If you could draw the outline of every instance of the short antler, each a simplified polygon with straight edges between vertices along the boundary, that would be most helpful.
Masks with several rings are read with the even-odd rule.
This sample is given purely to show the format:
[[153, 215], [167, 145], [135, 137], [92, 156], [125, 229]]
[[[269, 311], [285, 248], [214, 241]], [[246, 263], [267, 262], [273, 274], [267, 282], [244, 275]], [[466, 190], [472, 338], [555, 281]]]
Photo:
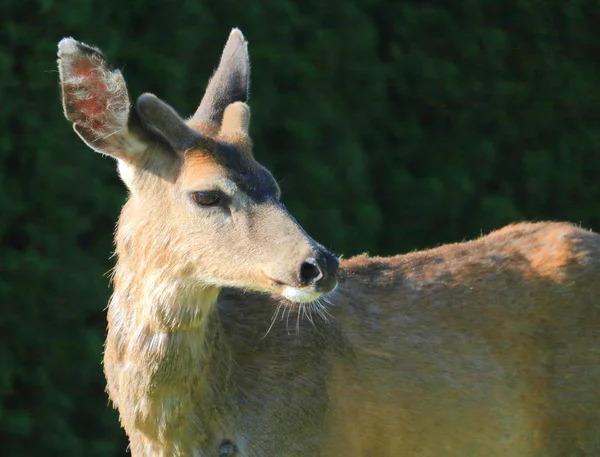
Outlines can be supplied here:
[[227, 135], [234, 134], [248, 136], [249, 132], [250, 118], [250, 109], [247, 104], [240, 102], [236, 102], [227, 106], [223, 114], [223, 119], [220, 131], [221, 135]]
[[235, 102], [246, 102], [249, 94], [249, 85], [250, 67], [246, 40], [240, 30], [235, 27], [231, 33], [223, 51], [219, 65], [208, 85], [204, 96], [196, 112], [193, 117], [193, 121], [210, 121], [218, 125], [221, 124], [226, 107]]

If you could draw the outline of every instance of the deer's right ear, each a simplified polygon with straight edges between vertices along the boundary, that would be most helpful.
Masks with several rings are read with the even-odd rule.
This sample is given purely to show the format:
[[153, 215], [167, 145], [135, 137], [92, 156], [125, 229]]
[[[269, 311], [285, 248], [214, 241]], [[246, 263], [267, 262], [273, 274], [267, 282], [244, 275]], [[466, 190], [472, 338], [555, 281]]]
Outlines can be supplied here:
[[248, 44], [240, 30], [236, 28], [232, 30], [226, 43], [217, 69], [209, 82], [202, 100], [192, 119], [196, 121], [208, 120], [218, 125], [222, 122], [224, 111], [231, 104], [237, 102], [247, 102], [249, 93], [250, 65], [248, 51]]
[[131, 164], [135, 164], [147, 148], [147, 139], [133, 133], [130, 128], [135, 119], [131, 112], [131, 105], [125, 81], [120, 71], [110, 69], [100, 51], [70, 38], [64, 38], [58, 45], [58, 63], [63, 106], [66, 117], [72, 122], [75, 130], [88, 146], [99, 152], [110, 155]]

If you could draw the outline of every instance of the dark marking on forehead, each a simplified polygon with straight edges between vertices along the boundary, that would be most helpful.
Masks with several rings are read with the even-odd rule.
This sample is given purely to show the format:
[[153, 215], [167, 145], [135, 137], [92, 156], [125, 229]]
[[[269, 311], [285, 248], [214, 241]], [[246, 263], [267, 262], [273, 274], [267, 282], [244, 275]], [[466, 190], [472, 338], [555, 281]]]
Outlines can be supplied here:
[[269, 171], [261, 165], [249, 154], [229, 144], [219, 144], [219, 152], [218, 157], [222, 160], [221, 164], [227, 171], [228, 177], [242, 190], [254, 200], [258, 202], [266, 200], [271, 198], [275, 198], [278, 191], [278, 187], [273, 177]]
[[227, 177], [252, 199], [258, 202], [264, 201], [272, 198], [276, 198], [279, 190], [276, 182], [270, 172], [256, 161], [249, 153], [233, 145], [210, 140], [207, 143], [206, 140], [193, 149], [201, 151], [201, 155], [207, 157], [226, 171]]

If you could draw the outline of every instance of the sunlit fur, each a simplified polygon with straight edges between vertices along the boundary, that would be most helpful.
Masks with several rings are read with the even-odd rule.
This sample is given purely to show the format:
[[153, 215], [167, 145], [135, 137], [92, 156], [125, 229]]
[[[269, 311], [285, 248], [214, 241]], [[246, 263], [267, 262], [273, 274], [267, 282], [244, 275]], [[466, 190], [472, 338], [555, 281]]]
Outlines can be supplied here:
[[[235, 145], [237, 162], [226, 165], [208, 149], [192, 148], [176, 157], [131, 124], [99, 143], [79, 128], [78, 133], [92, 146], [123, 161], [119, 170], [131, 193], [119, 220], [116, 236], [117, 256], [104, 363], [110, 397], [117, 408], [134, 456], [345, 457], [467, 457], [551, 457], [600, 455], [600, 304], [600, 236], [565, 223], [515, 224], [476, 240], [388, 258], [359, 256], [341, 262], [337, 288], [324, 296], [285, 282], [312, 241], [276, 201], [278, 190], [252, 157], [247, 105], [235, 101], [223, 115], [222, 125], [195, 117], [187, 124], [210, 140], [207, 145]], [[234, 216], [195, 207], [187, 192], [217, 184], [233, 193]], [[239, 167], [242, 161], [267, 194], [261, 204], [231, 182], [228, 167]], [[60, 55], [61, 78], [80, 58], [89, 63], [89, 55], [67, 41]], [[234, 43], [246, 44], [238, 31], [227, 42], [232, 55], [244, 57]], [[74, 123], [89, 120], [84, 113], [65, 110]], [[115, 152], [119, 146], [141, 142], [147, 147]], [[82, 89], [62, 91], [67, 99]], [[100, 119], [126, 119], [123, 114]], [[216, 75], [228, 75], [225, 66]], [[78, 105], [65, 99], [65, 107]]]

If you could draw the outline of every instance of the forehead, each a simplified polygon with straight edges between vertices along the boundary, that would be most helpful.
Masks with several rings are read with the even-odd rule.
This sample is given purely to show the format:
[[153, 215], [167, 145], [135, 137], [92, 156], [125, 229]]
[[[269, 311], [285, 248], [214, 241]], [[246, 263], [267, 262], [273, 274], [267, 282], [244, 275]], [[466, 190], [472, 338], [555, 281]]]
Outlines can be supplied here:
[[251, 155], [232, 146], [224, 145], [219, 145], [217, 150], [209, 152], [201, 149], [196, 149], [188, 151], [185, 156], [181, 180], [183, 186], [190, 190], [201, 190], [212, 185], [236, 186], [254, 199], [259, 200], [274, 196], [278, 191], [277, 185], [271, 174], [255, 160]]

